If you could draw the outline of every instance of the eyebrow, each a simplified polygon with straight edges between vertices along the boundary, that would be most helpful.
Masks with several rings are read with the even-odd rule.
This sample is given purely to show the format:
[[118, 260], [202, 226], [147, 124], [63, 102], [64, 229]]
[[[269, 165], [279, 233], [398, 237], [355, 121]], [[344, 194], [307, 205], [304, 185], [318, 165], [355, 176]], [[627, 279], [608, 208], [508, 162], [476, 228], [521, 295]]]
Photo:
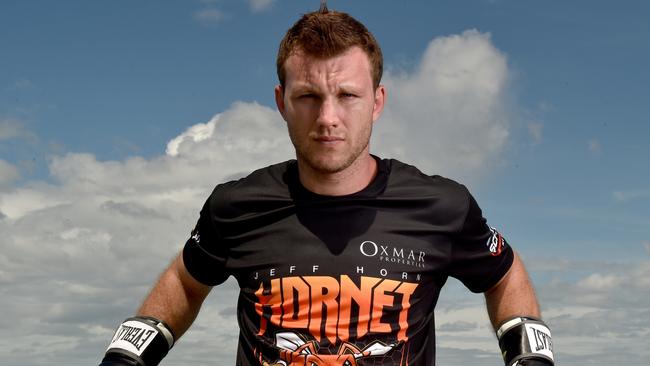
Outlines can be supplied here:
[[[321, 88], [315, 84], [311, 83], [300, 82], [296, 82], [291, 90], [292, 93], [313, 92], [318, 92]], [[356, 83], [345, 82], [337, 85], [337, 90], [342, 91], [360, 93], [362, 88], [357, 85]]]
[[295, 86], [291, 89], [294, 92], [313, 91], [317, 89], [318, 89], [314, 84], [308, 83], [294, 83]]

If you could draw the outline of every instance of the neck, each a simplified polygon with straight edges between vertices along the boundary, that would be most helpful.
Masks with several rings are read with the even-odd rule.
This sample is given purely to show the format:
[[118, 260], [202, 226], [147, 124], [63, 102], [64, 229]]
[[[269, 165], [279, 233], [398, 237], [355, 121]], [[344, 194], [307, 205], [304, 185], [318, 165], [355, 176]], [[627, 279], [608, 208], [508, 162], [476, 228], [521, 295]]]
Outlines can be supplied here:
[[299, 177], [302, 184], [308, 190], [317, 194], [331, 196], [339, 196], [352, 194], [360, 191], [367, 187], [375, 177], [377, 173], [377, 163], [371, 155], [367, 154], [358, 159], [349, 167], [339, 172], [333, 173], [326, 173], [314, 170], [299, 159], [298, 163]]

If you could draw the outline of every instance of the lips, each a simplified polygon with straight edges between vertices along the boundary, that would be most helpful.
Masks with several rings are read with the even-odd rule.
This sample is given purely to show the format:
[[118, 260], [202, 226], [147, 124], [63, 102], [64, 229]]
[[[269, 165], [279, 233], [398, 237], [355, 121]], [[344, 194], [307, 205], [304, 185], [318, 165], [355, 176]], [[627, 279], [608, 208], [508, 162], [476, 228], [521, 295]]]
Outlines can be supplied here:
[[319, 142], [323, 142], [325, 143], [332, 142], [343, 141], [344, 139], [343, 137], [331, 136], [316, 136], [314, 139]]

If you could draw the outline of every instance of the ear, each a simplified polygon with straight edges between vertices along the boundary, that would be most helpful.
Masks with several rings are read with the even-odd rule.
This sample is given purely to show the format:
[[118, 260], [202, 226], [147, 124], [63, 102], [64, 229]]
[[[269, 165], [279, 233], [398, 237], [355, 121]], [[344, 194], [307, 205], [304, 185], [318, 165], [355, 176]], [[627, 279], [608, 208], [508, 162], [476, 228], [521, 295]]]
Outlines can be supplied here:
[[379, 119], [382, 113], [385, 104], [386, 96], [386, 90], [384, 85], [380, 85], [376, 88], [375, 92], [373, 110], [373, 122]]
[[286, 121], [285, 113], [286, 109], [285, 110], [284, 95], [284, 90], [283, 88], [280, 84], [276, 85], [276, 86], [274, 90], [276, 105], [278, 110], [282, 116], [285, 121]]

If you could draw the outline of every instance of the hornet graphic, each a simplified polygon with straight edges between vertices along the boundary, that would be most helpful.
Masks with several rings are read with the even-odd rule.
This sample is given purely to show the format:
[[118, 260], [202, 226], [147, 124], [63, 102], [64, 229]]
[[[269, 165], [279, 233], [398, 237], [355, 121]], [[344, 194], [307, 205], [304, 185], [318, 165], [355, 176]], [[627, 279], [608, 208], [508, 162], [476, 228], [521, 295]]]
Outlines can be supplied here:
[[262, 366], [358, 366], [358, 361], [368, 357], [383, 356], [393, 350], [401, 343], [391, 344], [387, 345], [379, 341], [373, 342], [361, 350], [356, 346], [348, 342], [343, 342], [336, 354], [318, 354], [318, 344], [313, 340], [305, 340], [297, 333], [288, 331], [276, 333], [275, 346], [280, 350], [279, 359], [273, 362], [268, 362], [263, 359], [260, 353], [259, 358]]

